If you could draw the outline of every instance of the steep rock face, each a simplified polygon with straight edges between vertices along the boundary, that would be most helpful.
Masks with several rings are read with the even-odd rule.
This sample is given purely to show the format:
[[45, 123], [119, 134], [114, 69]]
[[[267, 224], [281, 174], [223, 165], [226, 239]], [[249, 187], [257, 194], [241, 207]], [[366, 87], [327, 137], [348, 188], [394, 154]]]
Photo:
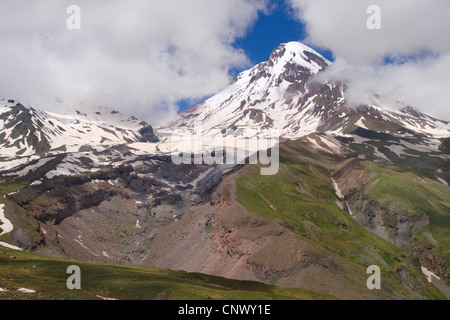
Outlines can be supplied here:
[[29, 186], [21, 190], [17, 193], [9, 196], [10, 199], [32, 214], [39, 222], [44, 223], [50, 221], [55, 224], [59, 224], [65, 219], [80, 210], [96, 206], [119, 193], [110, 184], [92, 184], [91, 180], [102, 181], [121, 179], [127, 181], [132, 168], [128, 167], [124, 167], [112, 171], [77, 177], [68, 177], [35, 186]]
[[447, 139], [443, 139], [441, 145], [440, 144], [439, 148], [443, 153], [450, 155], [450, 138], [445, 138]]
[[11, 237], [12, 243], [21, 248], [31, 251], [37, 249], [36, 248], [45, 244], [44, 236], [40, 232], [40, 227], [38, 222], [35, 218], [33, 213], [26, 210], [19, 206], [14, 203], [7, 203], [4, 209], [13, 226], [13, 229], [11, 233]]
[[351, 204], [347, 204], [349, 209], [355, 219], [368, 230], [380, 237], [386, 240], [401, 246], [407, 245], [412, 239], [414, 234], [428, 224], [428, 218], [425, 214], [421, 216], [417, 216], [401, 209], [397, 210], [389, 206], [385, 206], [374, 200], [370, 200], [369, 197], [362, 192], [358, 192], [354, 189], [347, 196]]
[[[439, 276], [442, 281], [448, 286], [450, 285], [450, 272], [448, 264], [448, 260], [441, 256], [436, 254], [434, 250], [436, 243], [432, 244], [427, 244], [420, 241], [417, 237], [413, 237], [408, 245], [410, 250], [416, 254], [422, 266], [426, 267], [428, 270], [432, 270], [433, 273]], [[447, 286], [446, 290], [450, 290]]]
[[158, 137], [156, 136], [155, 135], [152, 126], [151, 126], [148, 125], [143, 128], [139, 130], [140, 135], [141, 133], [142, 139], [138, 140], [141, 142], [150, 142], [154, 143], [159, 141]]
[[0, 114], [0, 124], [3, 130], [0, 134], [0, 144], [4, 149], [15, 148], [18, 150], [16, 154], [23, 154], [26, 150], [27, 145], [33, 149], [36, 153], [40, 154], [49, 151], [51, 147], [50, 142], [42, 130], [44, 125], [43, 120], [39, 115], [34, 115], [32, 109], [28, 109], [18, 102], [14, 107], [6, 108]]
[[[75, 167], [73, 162], [84, 158], [76, 154], [62, 154], [55, 157], [37, 159], [20, 166], [3, 176], [14, 189], [3, 194], [5, 198], [13, 203], [16, 210], [11, 211], [12, 218], [16, 219], [26, 215], [34, 227], [24, 228], [17, 227], [17, 234], [7, 242], [40, 254], [59, 257], [71, 257], [89, 261], [141, 264], [149, 251], [141, 244], [158, 229], [177, 220], [193, 207], [209, 201], [212, 193], [225, 175], [239, 168], [231, 166], [211, 166], [190, 164], [174, 165], [169, 155], [135, 155], [125, 146], [107, 149], [102, 153], [95, 153], [95, 157], [114, 157], [114, 165], [103, 164], [101, 168], [92, 170], [90, 158], [84, 159], [85, 167]], [[61, 167], [61, 174], [48, 175]], [[69, 171], [73, 168], [77, 168], [75, 174]]]
[[93, 189], [88, 186], [82, 186], [65, 187], [61, 186], [57, 189], [53, 189], [50, 194], [36, 199], [22, 207], [27, 210], [34, 213], [38, 221], [43, 222], [50, 221], [58, 225], [62, 221], [76, 212], [83, 209], [99, 205], [102, 202], [109, 199], [116, 194], [115, 192], [107, 189]]

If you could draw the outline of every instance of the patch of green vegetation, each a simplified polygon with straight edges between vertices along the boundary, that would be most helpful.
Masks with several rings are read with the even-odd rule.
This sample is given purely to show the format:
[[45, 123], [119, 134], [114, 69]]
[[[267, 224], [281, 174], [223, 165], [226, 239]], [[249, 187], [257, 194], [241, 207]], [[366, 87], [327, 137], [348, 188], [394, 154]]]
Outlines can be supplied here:
[[33, 214], [12, 202], [8, 202], [4, 209], [5, 216], [11, 221], [14, 227], [14, 232], [8, 233], [0, 237], [1, 240], [10, 243], [14, 243], [13, 237], [13, 233], [18, 230], [23, 234], [27, 234], [21, 240], [21, 246], [28, 248], [35, 248], [44, 241], [44, 236], [40, 232], [40, 227], [38, 222]]
[[392, 268], [395, 266], [395, 262], [393, 258], [391, 256], [387, 255], [381, 254], [381, 256], [386, 263]]
[[364, 162], [364, 165], [370, 168], [374, 175], [372, 179], [367, 185], [365, 192], [371, 195], [371, 199], [375, 200], [384, 205], [409, 214], [419, 216], [426, 215], [430, 222], [415, 235], [426, 243], [430, 243], [429, 238], [423, 235], [428, 232], [436, 241], [436, 249], [440, 254], [450, 258], [450, 218], [449, 214], [450, 202], [450, 193], [445, 185], [428, 177], [420, 172], [405, 171], [404, 169], [394, 167], [387, 168], [371, 162]]
[[[9, 291], [0, 293], [0, 299], [63, 299], [67, 300], [90, 299], [99, 299], [98, 296], [125, 300], [202, 300], [210, 299], [247, 300], [290, 300], [337, 299], [332, 296], [307, 290], [282, 288], [255, 282], [230, 280], [201, 274], [136, 266], [119, 266], [43, 257], [27, 252], [14, 251], [0, 247], [0, 287]], [[69, 265], [78, 265], [81, 270], [81, 290], [67, 290], [66, 282], [69, 276], [66, 272]], [[18, 293], [17, 288], [25, 288], [35, 290], [35, 294]]]
[[357, 257], [364, 252], [367, 244], [379, 249], [383, 249], [394, 254], [398, 254], [391, 244], [371, 234], [350, 217], [344, 210], [340, 209], [336, 203], [337, 199], [330, 178], [323, 172], [318, 169], [308, 165], [298, 163], [288, 165], [282, 164], [278, 175], [264, 177], [259, 175], [258, 167], [247, 167], [244, 172], [237, 180], [237, 200], [248, 209], [267, 219], [281, 219], [287, 227], [304, 239], [315, 239], [320, 245], [337, 252], [342, 256], [347, 258], [354, 257], [355, 261], [361, 263]]
[[[8, 199], [7, 196], [12, 193], [17, 192], [22, 189], [26, 187], [26, 183], [11, 183], [9, 184], [0, 184], [0, 204], [5, 204], [4, 211], [5, 217], [11, 221], [15, 227], [15, 229], [19, 228], [23, 228], [28, 237], [30, 246], [33, 247], [33, 244], [36, 244], [42, 241], [42, 236], [39, 232], [39, 226], [35, 218], [31, 214]], [[1, 236], [0, 240], [10, 243], [12, 242], [12, 233], [8, 233]]]
[[11, 193], [16, 192], [21, 189], [25, 187], [28, 184], [22, 183], [11, 183], [7, 184], [0, 184], [0, 203], [5, 203], [9, 201], [6, 198], [7, 195]]
[[[420, 268], [411, 252], [376, 236], [362, 226], [337, 204], [338, 200], [330, 177], [332, 168], [336, 169], [349, 160], [345, 159], [330, 159], [325, 155], [321, 158], [315, 154], [304, 152], [301, 146], [293, 147], [292, 145], [287, 147], [283, 146], [280, 153], [281, 164], [278, 174], [274, 176], [261, 176], [258, 166], [248, 166], [241, 170], [240, 175], [236, 180], [236, 195], [237, 201], [251, 211], [266, 219], [279, 221], [302, 239], [338, 255], [349, 263], [367, 267], [370, 262], [377, 264], [377, 259], [369, 253], [374, 251], [386, 263], [383, 273], [392, 273], [392, 279], [389, 284], [396, 292], [404, 292], [403, 280], [397, 274], [399, 267], [404, 268], [406, 273], [418, 278], [423, 277]], [[376, 173], [380, 182], [374, 183], [375, 177], [368, 182], [373, 184], [373, 198], [390, 205], [397, 202], [399, 206], [412, 206], [416, 209], [429, 209], [430, 204], [420, 196], [412, 195], [411, 187], [389, 171], [384, 172], [379, 165], [366, 161], [365, 165], [381, 171]], [[416, 181], [411, 185], [430, 198], [435, 191], [442, 196], [442, 189], [430, 179], [428, 183], [437, 190], [425, 190], [415, 184], [419, 178], [412, 173], [401, 172], [400, 175], [407, 175], [409, 181]], [[430, 219], [434, 221], [425, 229], [434, 234], [430, 226], [439, 227], [435, 224], [438, 212], [443, 213], [441, 204]], [[436, 289], [421, 282], [423, 286], [430, 296], [443, 297]], [[439, 231], [444, 243], [449, 239], [443, 228]], [[406, 202], [404, 197], [409, 197], [414, 204]], [[328, 163], [334, 160], [334, 166]]]

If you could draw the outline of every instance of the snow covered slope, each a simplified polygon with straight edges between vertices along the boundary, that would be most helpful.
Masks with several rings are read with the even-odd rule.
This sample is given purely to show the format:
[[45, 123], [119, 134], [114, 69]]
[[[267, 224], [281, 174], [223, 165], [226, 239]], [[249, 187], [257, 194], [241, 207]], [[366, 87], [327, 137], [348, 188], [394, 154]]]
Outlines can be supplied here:
[[91, 105], [81, 105], [70, 113], [59, 114], [40, 110], [35, 106], [18, 102], [13, 100], [0, 100], [0, 158], [12, 158], [37, 154], [48, 154], [64, 152], [75, 152], [84, 147], [102, 150], [113, 145], [135, 142], [146, 142], [152, 139], [153, 132], [146, 122], [141, 122], [133, 117], [127, 117], [115, 111]]
[[[212, 133], [220, 131], [224, 128], [243, 128], [247, 129], [254, 127], [263, 129], [284, 128], [287, 124], [296, 121], [291, 118], [307, 118], [308, 109], [300, 115], [296, 106], [297, 100], [304, 96], [307, 90], [306, 85], [307, 80], [325, 68], [330, 63], [314, 50], [298, 42], [291, 42], [279, 46], [273, 51], [269, 60], [239, 74], [230, 86], [207, 101], [191, 109], [181, 113], [182, 119], [172, 127], [183, 127], [192, 128], [195, 121], [201, 121], [204, 131]], [[318, 124], [314, 119], [311, 123], [308, 119], [304, 119], [308, 126], [302, 126], [305, 132], [314, 132]]]
[[170, 140], [175, 129], [186, 129], [188, 135], [194, 133], [196, 124], [202, 124], [202, 134], [217, 137], [236, 130], [246, 137], [271, 137], [277, 131], [277, 138], [294, 140], [309, 136], [308, 142], [319, 149], [340, 150], [357, 149], [361, 157], [370, 157], [364, 151], [369, 150], [378, 160], [395, 162], [406, 157], [413, 157], [420, 153], [448, 160], [448, 149], [450, 134], [450, 124], [419, 112], [410, 106], [402, 105], [386, 107], [380, 104], [362, 105], [357, 108], [350, 107], [345, 98], [345, 84], [317, 82], [315, 76], [327, 68], [331, 63], [317, 52], [299, 42], [289, 42], [278, 46], [272, 53], [269, 60], [239, 74], [228, 88], [202, 103], [181, 113], [179, 120], [170, 127], [158, 129], [155, 135], [151, 127], [133, 117], [124, 116], [113, 110], [85, 104], [78, 106], [70, 111], [57, 113], [41, 111], [39, 107], [10, 100], [0, 100], [0, 169], [5, 177], [15, 172], [20, 176], [40, 165], [39, 158], [43, 157], [47, 159], [63, 154], [65, 159], [58, 158], [56, 170], [48, 173], [47, 179], [62, 174], [74, 175], [98, 169], [105, 165], [117, 166], [147, 154], [170, 154], [175, 151], [177, 144]]

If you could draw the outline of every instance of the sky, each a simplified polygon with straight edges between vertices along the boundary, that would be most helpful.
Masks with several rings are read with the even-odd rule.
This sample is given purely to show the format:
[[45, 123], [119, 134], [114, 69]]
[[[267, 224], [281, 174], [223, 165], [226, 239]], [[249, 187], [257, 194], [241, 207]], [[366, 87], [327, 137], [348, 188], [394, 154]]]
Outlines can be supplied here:
[[[168, 124], [176, 118], [178, 112], [204, 100], [225, 88], [236, 74], [268, 59], [272, 50], [280, 43], [291, 41], [301, 41], [315, 49], [335, 63], [319, 76], [322, 81], [346, 80], [348, 87], [347, 98], [351, 105], [371, 102], [375, 93], [383, 97], [382, 104], [394, 109], [398, 100], [439, 118], [450, 121], [450, 18], [450, 1], [444, 0], [191, 0], [58, 0], [0, 0], [0, 98], [13, 98], [37, 104], [45, 102], [45, 108], [56, 109], [62, 107], [54, 101], [64, 101], [65, 106], [88, 102], [110, 107], [126, 114], [139, 117], [156, 126]], [[371, 16], [366, 9], [374, 3], [380, 8], [381, 29], [371, 30], [367, 29], [367, 21]], [[75, 4], [80, 10], [80, 16], [66, 9]]]
[[[252, 64], [256, 65], [261, 62], [267, 61], [271, 53], [280, 43], [284, 43], [292, 41], [302, 41], [306, 36], [306, 31], [304, 25], [298, 21], [291, 6], [286, 3], [288, 2], [278, 1], [272, 5], [266, 13], [260, 13], [257, 20], [252, 28], [243, 38], [237, 39], [234, 45], [235, 47], [242, 48], [250, 59]], [[332, 61], [332, 54], [328, 50], [324, 50], [318, 46], [314, 48], [326, 58]]]

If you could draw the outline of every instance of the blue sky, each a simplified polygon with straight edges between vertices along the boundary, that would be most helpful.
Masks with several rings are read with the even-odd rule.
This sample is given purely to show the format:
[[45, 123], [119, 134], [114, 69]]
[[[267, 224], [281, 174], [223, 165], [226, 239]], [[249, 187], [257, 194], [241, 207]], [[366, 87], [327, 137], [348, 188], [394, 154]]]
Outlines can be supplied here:
[[[292, 41], [302, 41], [306, 36], [304, 26], [294, 18], [289, 10], [285, 5], [281, 3], [274, 8], [267, 15], [260, 13], [258, 20], [249, 33], [244, 38], [236, 40], [235, 46], [244, 50], [251, 61], [255, 65], [261, 62], [268, 60], [271, 52], [281, 43]], [[312, 47], [327, 58], [332, 61], [332, 55], [330, 51], [322, 50], [316, 47]]]
[[[243, 49], [250, 60], [252, 65], [256, 65], [269, 59], [271, 52], [281, 43], [293, 41], [303, 41], [306, 36], [304, 25], [294, 18], [289, 8], [284, 3], [284, 1], [278, 1], [267, 14], [260, 13], [257, 21], [243, 38], [239, 38], [233, 45], [237, 48]], [[193, 106], [204, 101], [207, 97], [192, 101], [185, 100], [177, 102], [181, 112]], [[331, 52], [317, 47], [310, 46], [329, 60], [333, 62], [333, 57]], [[243, 69], [233, 69], [230, 74], [234, 76], [245, 70]]]

